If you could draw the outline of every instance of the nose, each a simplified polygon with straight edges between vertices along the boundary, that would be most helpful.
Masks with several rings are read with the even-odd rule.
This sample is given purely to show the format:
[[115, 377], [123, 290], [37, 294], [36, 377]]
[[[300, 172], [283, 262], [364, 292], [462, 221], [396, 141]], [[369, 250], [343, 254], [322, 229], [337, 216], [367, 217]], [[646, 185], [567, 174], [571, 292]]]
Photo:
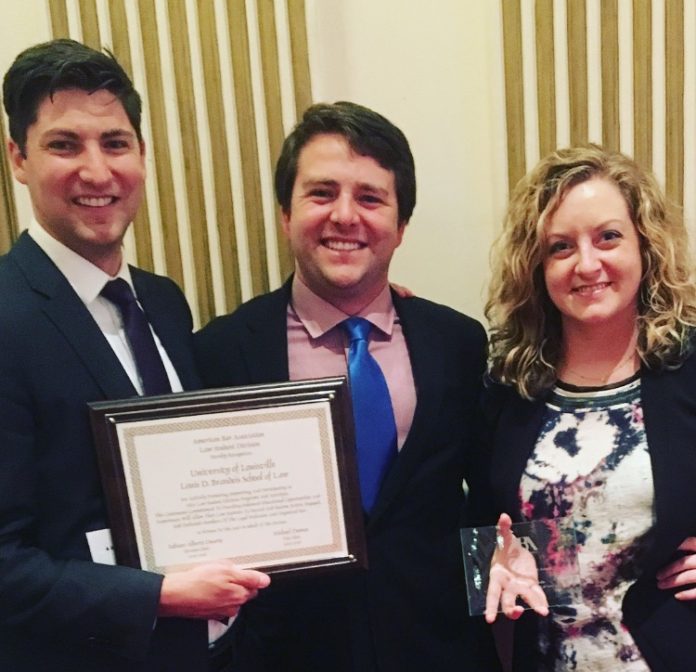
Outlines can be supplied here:
[[334, 201], [330, 219], [333, 223], [346, 226], [353, 225], [358, 223], [358, 215], [356, 206], [351, 194], [342, 194]]
[[600, 251], [596, 249], [593, 245], [588, 243], [589, 244], [583, 244], [578, 247], [578, 253], [576, 267], [576, 272], [580, 275], [591, 275], [602, 269], [601, 267]]
[[112, 174], [108, 158], [99, 146], [86, 147], [82, 155], [82, 163], [79, 172], [80, 179], [84, 182], [94, 185], [101, 186], [111, 181]]

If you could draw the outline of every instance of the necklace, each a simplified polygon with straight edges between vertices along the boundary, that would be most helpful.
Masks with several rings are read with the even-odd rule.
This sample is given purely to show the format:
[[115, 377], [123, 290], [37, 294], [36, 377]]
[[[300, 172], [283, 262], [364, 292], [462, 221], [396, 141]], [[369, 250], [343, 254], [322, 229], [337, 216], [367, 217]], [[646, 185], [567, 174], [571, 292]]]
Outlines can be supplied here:
[[622, 370], [624, 366], [636, 357], [637, 353], [635, 346], [619, 363], [614, 366], [605, 374], [601, 376], [590, 376], [583, 374], [576, 370], [565, 366], [565, 372], [573, 375], [580, 379], [591, 383], [600, 384], [606, 384], [610, 377], [615, 373]]

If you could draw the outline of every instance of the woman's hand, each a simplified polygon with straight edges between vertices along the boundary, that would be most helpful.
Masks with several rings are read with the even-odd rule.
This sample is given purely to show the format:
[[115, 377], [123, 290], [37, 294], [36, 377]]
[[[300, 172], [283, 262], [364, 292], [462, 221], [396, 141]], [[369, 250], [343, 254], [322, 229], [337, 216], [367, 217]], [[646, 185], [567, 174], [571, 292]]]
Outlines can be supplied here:
[[687, 537], [677, 549], [686, 552], [684, 556], [666, 566], [657, 573], [657, 584], [659, 589], [671, 589], [680, 588], [686, 586], [690, 587], [675, 593], [675, 597], [680, 600], [692, 600], [696, 599], [696, 537]]
[[497, 527], [497, 547], [492, 559], [486, 600], [485, 619], [489, 624], [495, 621], [499, 607], [508, 618], [515, 620], [523, 614], [524, 608], [517, 604], [517, 597], [521, 598], [540, 615], [544, 616], [548, 615], [548, 603], [545, 595], [538, 582], [538, 572], [535, 558], [521, 543], [511, 531], [512, 522], [508, 514], [501, 514]]

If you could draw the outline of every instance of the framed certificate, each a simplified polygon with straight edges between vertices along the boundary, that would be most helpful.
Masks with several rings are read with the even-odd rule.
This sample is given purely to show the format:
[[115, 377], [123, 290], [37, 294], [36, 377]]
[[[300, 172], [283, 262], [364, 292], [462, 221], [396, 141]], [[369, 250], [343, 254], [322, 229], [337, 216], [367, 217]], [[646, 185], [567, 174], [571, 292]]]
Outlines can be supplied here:
[[242, 568], [254, 568], [277, 575], [300, 575], [368, 566], [354, 448], [354, 433], [350, 397], [345, 377], [220, 389], [89, 404], [99, 466], [110, 518], [117, 563], [165, 574], [216, 559], [229, 558]]

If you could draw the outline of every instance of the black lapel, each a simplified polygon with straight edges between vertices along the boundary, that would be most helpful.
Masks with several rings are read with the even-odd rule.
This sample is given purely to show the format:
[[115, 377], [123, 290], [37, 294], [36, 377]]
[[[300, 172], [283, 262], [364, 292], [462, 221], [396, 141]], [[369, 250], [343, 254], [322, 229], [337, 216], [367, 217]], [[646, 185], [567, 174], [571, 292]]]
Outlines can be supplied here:
[[651, 552], [642, 564], [650, 570], [658, 568], [670, 558], [684, 538], [696, 535], [696, 523], [693, 518], [693, 513], [696, 509], [696, 394], [696, 357], [691, 356], [678, 370], [655, 372], [644, 370], [641, 377], [641, 400], [653, 474], [656, 523], [656, 535]]
[[406, 440], [398, 456], [386, 476], [369, 519], [369, 527], [374, 524], [394, 499], [413, 472], [421, 466], [423, 453], [429, 449], [432, 423], [437, 421], [443, 393], [442, 381], [444, 376], [445, 354], [441, 336], [438, 330], [432, 328], [431, 323], [420, 314], [417, 303], [401, 299], [393, 294], [395, 310], [399, 316], [406, 341], [415, 384], [417, 401], [412, 424]]
[[502, 511], [509, 513], [513, 519], [520, 516], [519, 486], [524, 469], [533, 450], [543, 422], [545, 403], [542, 399], [532, 401], [524, 400], [511, 390], [507, 390], [501, 411], [495, 418], [489, 418], [494, 424], [492, 430], [491, 463], [494, 469], [489, 476], [493, 488], [495, 499]]
[[259, 298], [252, 311], [248, 311], [246, 322], [243, 326], [244, 331], [240, 336], [240, 346], [252, 383], [287, 381], [289, 377], [287, 326], [287, 307], [291, 297], [292, 276], [281, 288]]
[[8, 254], [8, 258], [16, 263], [32, 290], [41, 309], [63, 335], [68, 346], [72, 348], [101, 389], [106, 398], [113, 399], [135, 396], [137, 393], [115, 354], [86, 308], [63, 275], [27, 233], [23, 233]]

